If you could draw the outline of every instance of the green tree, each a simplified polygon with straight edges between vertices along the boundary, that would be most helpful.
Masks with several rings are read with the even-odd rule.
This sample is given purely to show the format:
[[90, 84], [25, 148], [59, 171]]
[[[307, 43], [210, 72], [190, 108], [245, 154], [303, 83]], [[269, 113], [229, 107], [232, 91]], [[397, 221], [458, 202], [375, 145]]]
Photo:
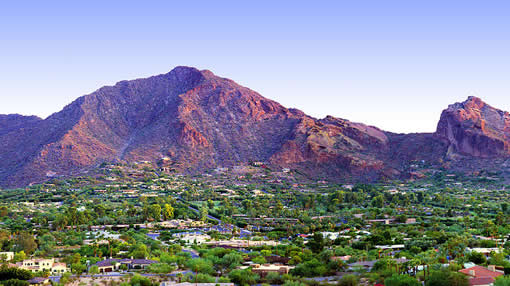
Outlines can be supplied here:
[[208, 216], [208, 209], [204, 206], [202, 206], [200, 210], [200, 217], [201, 221], [206, 221]]
[[71, 278], [71, 273], [69, 272], [67, 272], [63, 274], [60, 279], [60, 283], [63, 285], [65, 285], [69, 282]]
[[131, 253], [131, 256], [135, 257], [133, 258], [142, 259], [146, 258], [149, 256], [149, 252], [147, 247], [146, 245], [142, 243], [138, 243], [134, 248]]
[[150, 206], [149, 213], [150, 217], [157, 221], [159, 221], [161, 217], [161, 206], [158, 204], [154, 204]]
[[232, 252], [227, 254], [222, 257], [219, 264], [220, 264], [223, 270], [233, 270], [243, 262], [243, 256], [240, 254], [236, 252]]
[[358, 284], [358, 276], [351, 274], [347, 274], [349, 275], [344, 275], [340, 280], [338, 284], [338, 285], [343, 286], [357, 286]]
[[186, 265], [187, 267], [196, 273], [213, 274], [214, 272], [213, 268], [213, 264], [208, 260], [201, 258], [190, 259]]
[[49, 233], [44, 235], [39, 238], [39, 249], [44, 252], [47, 253], [53, 252], [55, 248], [56, 242], [55, 237]]
[[384, 197], [381, 195], [377, 195], [379, 196], [374, 197], [372, 201], [372, 206], [379, 208], [382, 208], [384, 205]]
[[489, 263], [491, 265], [504, 266], [502, 267], [509, 268], [510, 266], [510, 262], [505, 259], [505, 254], [503, 253], [496, 253], [492, 252], [490, 256]]
[[481, 253], [475, 251], [471, 251], [473, 252], [469, 253], [468, 257], [467, 257], [469, 261], [479, 265], [484, 264], [485, 264], [487, 260], [485, 256]]
[[326, 265], [315, 258], [297, 265], [294, 269], [290, 270], [293, 275], [304, 277], [317, 277], [324, 276], [327, 272], [328, 270]]
[[96, 265], [92, 265], [89, 269], [89, 274], [94, 275], [101, 273], [99, 271], [99, 269], [97, 265]]
[[163, 216], [164, 220], [168, 220], [173, 218], [174, 216], [174, 208], [169, 204], [165, 204], [163, 210]]
[[318, 233], [315, 233], [311, 241], [308, 242], [308, 245], [311, 250], [315, 253], [320, 253], [324, 248], [324, 239], [322, 234], [317, 232]]
[[23, 250], [15, 254], [13, 258], [14, 262], [21, 262], [26, 259], [26, 255], [24, 251]]
[[450, 272], [448, 279], [449, 283], [450, 286], [470, 286], [468, 278], [464, 274], [456, 272]]
[[31, 279], [33, 275], [30, 271], [18, 268], [13, 267], [9, 267], [5, 264], [0, 267], [0, 281], [15, 279], [20, 280], [27, 280]]
[[172, 272], [176, 270], [176, 267], [172, 265], [165, 263], [154, 263], [156, 264], [151, 264], [149, 267], [149, 272], [152, 273], [163, 274], [167, 274]]
[[142, 275], [136, 274], [131, 278], [130, 283], [130, 285], [133, 286], [150, 286], [154, 285], [149, 278], [141, 276]]
[[1, 285], [4, 286], [26, 286], [30, 285], [30, 283], [26, 281], [22, 280], [15, 279], [11, 279], [9, 280], [1, 281]]
[[87, 266], [82, 264], [79, 262], [77, 263], [73, 263], [71, 266], [72, 273], [76, 274], [79, 277], [82, 273], [86, 271], [87, 267]]
[[496, 278], [495, 283], [494, 281], [494, 286], [510, 286], [510, 276], [499, 276], [501, 277]]
[[231, 281], [238, 285], [252, 285], [256, 284], [258, 279], [259, 279], [259, 276], [255, 274], [249, 269], [242, 270], [238, 269], [235, 269], [229, 273], [229, 277]]
[[27, 254], [32, 254], [37, 248], [37, 244], [35, 240], [33, 235], [25, 231], [21, 231], [16, 237], [15, 240], [15, 250], [18, 251], [23, 251]]
[[433, 271], [430, 275], [425, 285], [428, 286], [449, 286], [450, 284], [449, 277], [449, 273], [446, 271]]
[[420, 283], [414, 278], [408, 275], [394, 275], [390, 277], [389, 277], [384, 280], [384, 285], [387, 286], [421, 286], [421, 283]]

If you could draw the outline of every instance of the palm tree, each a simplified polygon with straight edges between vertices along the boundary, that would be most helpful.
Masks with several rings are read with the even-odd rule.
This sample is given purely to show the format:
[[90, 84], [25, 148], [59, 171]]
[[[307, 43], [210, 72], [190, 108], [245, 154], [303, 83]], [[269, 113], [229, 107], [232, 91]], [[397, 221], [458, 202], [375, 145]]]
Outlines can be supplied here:
[[178, 282], [181, 283], [183, 276], [184, 276], [182, 272], [180, 272], [176, 274], [177, 279], [178, 277]]
[[421, 265], [421, 260], [417, 258], [413, 258], [412, 260], [408, 262], [408, 266], [412, 268], [413, 269], [413, 273], [416, 277], [418, 270], [418, 266]]

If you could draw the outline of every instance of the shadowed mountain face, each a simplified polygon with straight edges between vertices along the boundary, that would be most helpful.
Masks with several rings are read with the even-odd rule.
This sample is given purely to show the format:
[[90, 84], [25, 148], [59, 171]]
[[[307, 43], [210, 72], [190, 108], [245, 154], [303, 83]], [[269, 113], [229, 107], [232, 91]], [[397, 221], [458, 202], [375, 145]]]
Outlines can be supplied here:
[[478, 99], [472, 98], [465, 102], [453, 105], [444, 111], [436, 134], [394, 134], [366, 125], [332, 117], [317, 120], [298, 110], [288, 109], [228, 79], [218, 77], [210, 72], [187, 67], [177, 67], [169, 73], [148, 78], [120, 82], [110, 87], [104, 87], [89, 95], [81, 97], [60, 111], [45, 119], [15, 115], [0, 116], [0, 185], [12, 187], [42, 181], [52, 175], [74, 175], [104, 162], [127, 161], [156, 161], [167, 156], [180, 171], [198, 172], [221, 166], [229, 166], [255, 161], [264, 161], [276, 167], [296, 168], [313, 178], [344, 179], [362, 181], [406, 176], [406, 168], [412, 160], [424, 160], [435, 165], [448, 154], [488, 157], [508, 153], [507, 136], [508, 114], [489, 107]]

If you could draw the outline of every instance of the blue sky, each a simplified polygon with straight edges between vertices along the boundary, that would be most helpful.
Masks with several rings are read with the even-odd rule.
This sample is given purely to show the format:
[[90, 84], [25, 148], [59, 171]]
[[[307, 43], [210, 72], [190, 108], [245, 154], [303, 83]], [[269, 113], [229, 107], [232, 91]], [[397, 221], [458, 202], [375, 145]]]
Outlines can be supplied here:
[[362, 1], [124, 1], [3, 1], [0, 6], [0, 113], [34, 114], [45, 117], [82, 95], [90, 93], [104, 85], [111, 85], [121, 80], [138, 78], [167, 72], [177, 65], [186, 65], [210, 70], [218, 75], [229, 78], [289, 107], [298, 108], [315, 117], [330, 115], [370, 124], [393, 132], [434, 132], [441, 110], [453, 102], [462, 101], [470, 95], [479, 96], [495, 107], [510, 111], [510, 1]]

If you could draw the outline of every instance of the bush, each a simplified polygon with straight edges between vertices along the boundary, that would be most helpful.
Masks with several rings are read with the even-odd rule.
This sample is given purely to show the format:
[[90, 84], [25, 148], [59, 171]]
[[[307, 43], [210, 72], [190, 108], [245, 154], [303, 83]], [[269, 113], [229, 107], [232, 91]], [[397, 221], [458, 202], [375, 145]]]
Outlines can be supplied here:
[[358, 277], [355, 275], [350, 274], [348, 275], [344, 275], [340, 280], [338, 284], [338, 285], [343, 286], [354, 286], [358, 285]]
[[131, 286], [153, 286], [154, 284], [146, 277], [142, 277], [141, 275], [137, 274], [131, 278], [130, 283]]
[[189, 282], [194, 283], [214, 283], [216, 282], [216, 278], [210, 275], [206, 274], [200, 274], [194, 275], [190, 273], [190, 274], [186, 276], [186, 280]]
[[244, 270], [236, 269], [229, 273], [229, 276], [230, 280], [236, 284], [241, 285], [251, 285], [256, 284], [258, 279], [259, 279], [259, 276], [255, 274], [249, 269]]
[[99, 274], [99, 269], [97, 265], [92, 265], [89, 269], [89, 274], [96, 275], [94, 274]]
[[384, 280], [384, 285], [387, 286], [421, 286], [421, 283], [420, 283], [414, 278], [408, 275], [394, 275]]
[[166, 263], [156, 263], [150, 265], [149, 268], [150, 273], [163, 274], [171, 273], [172, 271], [176, 270], [176, 267], [172, 265], [170, 265]]
[[266, 281], [271, 284], [275, 284], [280, 285], [284, 283], [282, 276], [278, 273], [274, 272], [269, 272], [265, 278], [265, 282]]
[[315, 277], [324, 276], [327, 272], [328, 271], [327, 266], [315, 259], [315, 258], [313, 259], [297, 265], [292, 271], [292, 274], [297, 276], [306, 277]]
[[11, 280], [6, 280], [1, 282], [1, 285], [6, 286], [27, 286], [30, 284], [26, 281], [17, 279], [9, 279]]
[[501, 276], [497, 278], [496, 279], [494, 283], [494, 286], [510, 286], [510, 277], [506, 276]]
[[32, 278], [32, 273], [29, 271], [18, 268], [11, 268], [6, 266], [8, 265], [2, 265], [2, 267], [0, 267], [0, 280], [4, 281], [5, 280], [17, 279], [18, 280], [28, 280]]
[[486, 257], [481, 253], [474, 251], [468, 255], [468, 259], [469, 261], [474, 263], [478, 265], [483, 264], [485, 264], [487, 261]]

